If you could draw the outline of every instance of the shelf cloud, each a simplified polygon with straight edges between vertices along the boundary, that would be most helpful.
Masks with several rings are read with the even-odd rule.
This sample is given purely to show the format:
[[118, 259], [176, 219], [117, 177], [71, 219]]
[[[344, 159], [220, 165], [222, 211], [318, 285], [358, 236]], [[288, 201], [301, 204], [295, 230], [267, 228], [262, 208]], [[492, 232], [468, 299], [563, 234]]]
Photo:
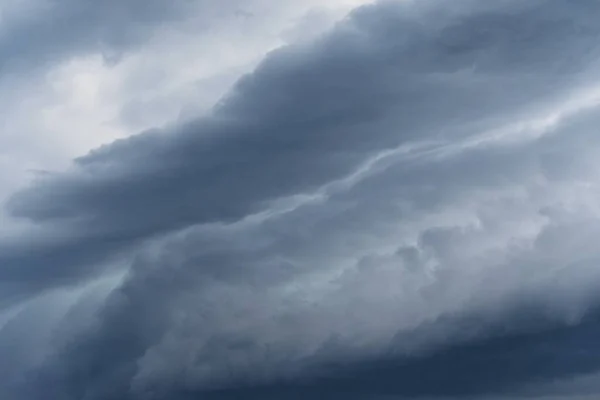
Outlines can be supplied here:
[[[3, 204], [7, 220], [25, 226], [0, 236], [0, 351], [0, 395], [18, 400], [215, 399], [520, 399], [583, 399], [600, 393], [594, 378], [600, 371], [596, 340], [599, 329], [600, 144], [599, 3], [591, 0], [565, 1], [384, 0], [368, 4], [348, 3], [354, 9], [319, 34], [278, 46], [242, 75], [208, 108], [109, 142], [73, 159], [67, 167], [41, 174], [10, 192]], [[183, 2], [52, 2], [29, 9], [0, 35], [0, 54], [10, 55], [21, 68], [6, 66], [0, 72], [30, 74], [76, 54], [138, 53], [170, 29], [204, 20], [202, 30], [220, 32], [219, 17], [225, 11], [244, 21], [270, 2]], [[305, 21], [294, 30], [295, 37], [313, 26]], [[126, 62], [117, 56], [110, 69]], [[20, 39], [27, 50], [18, 53]]]

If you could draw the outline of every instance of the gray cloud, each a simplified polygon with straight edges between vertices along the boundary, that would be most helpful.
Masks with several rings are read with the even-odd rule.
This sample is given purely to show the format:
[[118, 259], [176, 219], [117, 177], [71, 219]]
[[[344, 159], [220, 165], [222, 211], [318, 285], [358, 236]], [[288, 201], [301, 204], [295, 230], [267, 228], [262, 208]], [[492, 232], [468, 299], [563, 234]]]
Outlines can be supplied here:
[[[516, 346], [523, 350], [505, 362], [514, 363], [548, 356], [536, 347], [546, 336], [543, 330], [530, 340], [503, 338], [501, 333], [530, 328], [539, 329], [568, 321], [575, 328], [560, 328], [559, 342], [580, 329], [577, 325], [595, 296], [595, 268], [598, 258], [594, 242], [599, 226], [574, 213], [546, 210], [542, 214], [553, 215], [551, 224], [535, 235], [515, 228], [536, 221], [529, 207], [542, 208], [534, 198], [519, 199], [514, 193], [493, 206], [496, 215], [486, 217], [486, 198], [479, 200], [474, 214], [483, 221], [481, 228], [460, 226], [462, 220], [438, 218], [419, 230], [415, 221], [405, 221], [407, 232], [421, 232], [416, 246], [409, 246], [400, 231], [391, 235], [389, 222], [375, 217], [376, 208], [385, 205], [384, 216], [398, 222], [398, 213], [390, 212], [395, 198], [361, 203], [362, 207], [341, 211], [335, 202], [324, 206], [303, 208], [270, 222], [222, 228], [199, 228], [172, 241], [161, 250], [138, 260], [131, 279], [116, 292], [101, 316], [101, 324], [59, 353], [49, 366], [47, 382], [63, 382], [54, 396], [58, 398], [124, 398], [126, 392], [133, 398], [173, 398], [173, 393], [234, 385], [223, 392], [214, 392], [209, 396], [269, 395], [293, 398], [292, 394], [346, 393], [345, 384], [362, 381], [364, 395], [383, 394], [376, 389], [384, 376], [357, 373], [349, 378], [307, 386], [292, 383], [248, 390], [234, 388], [243, 382], [286, 381], [300, 372], [320, 371], [332, 362], [350, 366], [355, 357], [388, 354], [390, 348], [400, 355], [478, 337], [482, 334], [500, 337], [481, 347], [469, 345], [421, 360], [408, 359], [400, 370], [407, 378], [389, 382], [389, 390], [406, 395], [441, 393], [485, 392], [542, 378], [589, 372], [598, 366], [593, 362], [544, 371], [526, 365], [499, 381], [490, 381], [502, 366], [482, 370], [478, 360], [497, 356], [497, 346]], [[440, 372], [432, 377], [439, 384], [432, 388], [408, 373], [419, 368]], [[465, 352], [466, 362], [451, 380], [442, 374], [454, 357]], [[465, 211], [464, 204], [452, 204], [446, 216]], [[580, 357], [578, 352], [566, 346], [564, 357]], [[482, 380], [467, 379], [472, 373], [481, 373]], [[476, 316], [458, 324], [464, 314]], [[392, 240], [390, 251], [382, 236]], [[473, 200], [475, 188], [464, 196]], [[422, 214], [428, 215], [433, 211], [428, 207]], [[319, 236], [305, 237], [305, 231]], [[490, 194], [501, 195], [496, 187]], [[523, 311], [529, 302], [531, 312]], [[362, 226], [353, 232], [351, 226]]]
[[[471, 135], [532, 111], [576, 86], [584, 84], [593, 54], [589, 50], [599, 32], [592, 18], [596, 4], [586, 1], [566, 9], [533, 3], [516, 14], [479, 5], [452, 12], [431, 1], [419, 6], [388, 4], [364, 8], [317, 44], [285, 48], [270, 55], [254, 72], [243, 79], [211, 116], [173, 128], [171, 132], [153, 131], [101, 148], [77, 160], [71, 170], [40, 179], [33, 187], [14, 196], [9, 203], [11, 214], [51, 226], [65, 226], [74, 233], [66, 238], [23, 248], [4, 246], [0, 254], [2, 280], [20, 286], [35, 285], [36, 276], [46, 285], [79, 280], [87, 275], [91, 267], [81, 268], [145, 238], [197, 223], [234, 220], [265, 209], [274, 199], [309, 192], [350, 172], [368, 157], [395, 146], [420, 140], [452, 140]], [[560, 57], [555, 56], [556, 43], [562, 43]], [[42, 264], [61, 265], [56, 269]], [[436, 10], [442, 15], [431, 18]], [[573, 17], [581, 23], [573, 26]]]
[[[497, 337], [490, 337], [447, 347], [441, 351], [417, 357], [380, 359], [364, 362], [358, 366], [342, 369], [343, 372], [302, 382], [282, 382], [277, 384], [257, 385], [200, 393], [182, 393], [181, 398], [233, 399], [241, 396], [251, 399], [299, 399], [314, 395], [331, 399], [347, 399], [426, 398], [430, 399], [487, 398], [499, 392], [510, 398], [521, 398], [541, 399], [546, 397], [538, 396], [533, 392], [523, 398], [521, 391], [509, 388], [515, 381], [549, 379], [598, 369], [597, 353], [573, 350], [579, 346], [593, 346], [598, 330], [597, 319], [593, 318], [576, 328], [552, 327], [542, 332], [536, 331], [524, 332]], [[577, 392], [563, 393], [562, 397], [550, 397], [558, 399], [577, 399]]]
[[107, 63], [111, 64], [119, 61], [123, 56], [157, 38], [179, 30], [201, 34], [209, 31], [218, 32], [225, 25], [245, 22], [241, 19], [253, 17], [244, 10], [265, 9], [284, 10], [286, 2], [274, 2], [270, 0], [223, 0], [217, 3], [205, 0], [142, 1], [138, 0], [109, 0], [100, 2], [85, 0], [27, 0], [3, 6], [3, 19], [0, 34], [0, 70], [5, 78], [20, 78], [23, 74], [30, 75], [32, 71], [43, 72], [54, 63], [73, 57], [97, 53], [101, 53]]
[[171, 2], [155, 1], [109, 1], [97, 2], [93, 1], [41, 0], [29, 5], [31, 13], [13, 21], [8, 20], [0, 36], [0, 54], [3, 60], [2, 71], [6, 73], [19, 69], [39, 68], [68, 56], [94, 51], [103, 51], [109, 60], [132, 46], [145, 42], [158, 25], [181, 18], [194, 2], [176, 0]]
[[15, 242], [0, 247], [0, 280], [16, 296], [26, 296], [56, 286], [84, 281], [103, 269], [95, 266], [125, 252], [134, 259], [129, 274], [84, 327], [59, 335], [63, 340], [39, 366], [23, 375], [27, 383], [14, 389], [18, 399], [301, 398], [354, 398], [478, 396], [517, 392], [528, 385], [596, 372], [600, 366], [590, 349], [597, 331], [598, 234], [597, 103], [582, 96], [597, 79], [595, 45], [600, 29], [595, 22], [600, 12], [597, 2], [460, 2], [424, 1], [416, 3], [382, 3], [361, 9], [316, 43], [287, 47], [270, 54], [254, 73], [244, 77], [209, 117], [113, 143], [76, 160], [71, 170], [45, 177], [11, 199], [8, 210], [45, 228], [65, 233], [52, 240], [41, 234], [35, 243]]

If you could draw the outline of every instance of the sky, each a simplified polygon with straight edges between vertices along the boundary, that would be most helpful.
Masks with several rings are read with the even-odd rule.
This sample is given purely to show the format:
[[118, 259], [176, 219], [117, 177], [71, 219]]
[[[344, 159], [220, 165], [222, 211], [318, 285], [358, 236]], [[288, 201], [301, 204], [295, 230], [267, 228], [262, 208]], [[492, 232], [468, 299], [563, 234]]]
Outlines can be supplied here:
[[328, 400], [587, 400], [600, 398], [600, 133], [600, 3], [595, 0], [135, 0], [0, 0], [0, 398], [15, 400], [293, 400], [310, 398]]

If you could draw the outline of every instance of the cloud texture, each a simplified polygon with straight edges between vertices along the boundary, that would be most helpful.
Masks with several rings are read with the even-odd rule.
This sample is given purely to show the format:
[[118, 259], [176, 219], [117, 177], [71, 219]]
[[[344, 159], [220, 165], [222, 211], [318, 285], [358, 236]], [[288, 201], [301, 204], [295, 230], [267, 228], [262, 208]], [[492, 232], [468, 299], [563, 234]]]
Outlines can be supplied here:
[[[598, 49], [600, 6], [596, 1], [421, 1], [380, 1], [357, 9], [320, 37], [285, 46], [268, 54], [255, 70], [242, 77], [209, 112], [113, 142], [76, 159], [66, 171], [43, 174], [5, 203], [10, 217], [28, 221], [31, 228], [0, 240], [0, 304], [10, 310], [0, 334], [0, 369], [6, 377], [0, 391], [15, 399], [286, 399], [373, 399], [438, 398], [453, 399], [559, 395], [568, 400], [599, 393], [600, 388], [586, 380], [600, 371], [597, 351], [600, 213]], [[138, 43], [139, 33], [159, 29], [153, 17], [107, 7], [124, 19], [124, 44]], [[159, 11], [161, 23], [184, 19], [189, 2], [173, 3], [171, 12]], [[76, 5], [64, 5], [65, 15], [75, 15]], [[121, 20], [106, 14], [111, 25]], [[57, 46], [72, 46], [57, 38]]]

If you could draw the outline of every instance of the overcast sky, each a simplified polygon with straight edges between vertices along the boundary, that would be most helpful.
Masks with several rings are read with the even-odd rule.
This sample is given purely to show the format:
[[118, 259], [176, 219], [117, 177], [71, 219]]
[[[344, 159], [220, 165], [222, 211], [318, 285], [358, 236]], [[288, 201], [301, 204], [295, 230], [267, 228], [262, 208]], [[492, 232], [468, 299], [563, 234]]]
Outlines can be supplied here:
[[115, 0], [0, 0], [0, 398], [14, 400], [194, 400], [198, 399], [451, 400], [587, 400], [600, 398], [600, 118], [600, 3], [595, 0]]

